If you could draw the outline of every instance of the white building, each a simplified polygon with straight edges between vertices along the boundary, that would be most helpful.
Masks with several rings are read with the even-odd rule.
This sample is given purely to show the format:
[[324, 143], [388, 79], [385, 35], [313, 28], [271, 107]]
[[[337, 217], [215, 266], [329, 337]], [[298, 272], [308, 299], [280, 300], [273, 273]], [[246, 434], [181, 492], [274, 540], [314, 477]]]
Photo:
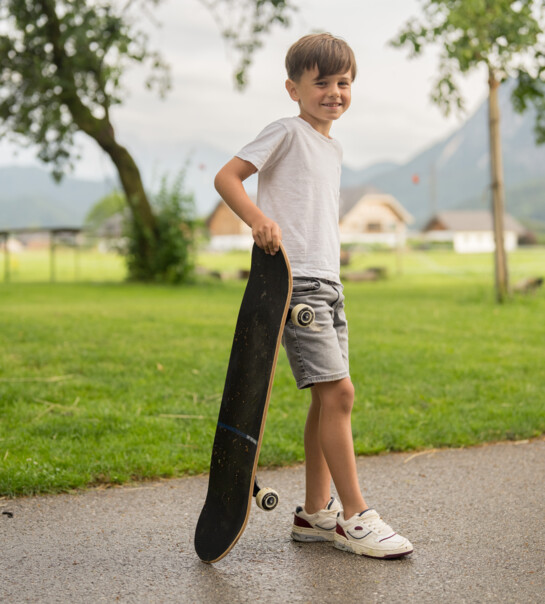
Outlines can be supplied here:
[[[431, 242], [452, 242], [454, 250], [458, 253], [490, 253], [494, 251], [495, 245], [492, 216], [491, 212], [482, 210], [465, 210], [463, 211], [445, 211], [434, 216], [423, 229], [424, 237]], [[505, 213], [504, 222], [504, 242], [506, 251], [511, 251], [517, 248], [518, 237], [525, 232], [524, 228], [515, 218]]]
[[393, 248], [405, 244], [408, 225], [413, 222], [413, 216], [392, 196], [370, 188], [341, 190], [341, 217], [340, 224], [341, 242], [348, 243], [380, 244]]

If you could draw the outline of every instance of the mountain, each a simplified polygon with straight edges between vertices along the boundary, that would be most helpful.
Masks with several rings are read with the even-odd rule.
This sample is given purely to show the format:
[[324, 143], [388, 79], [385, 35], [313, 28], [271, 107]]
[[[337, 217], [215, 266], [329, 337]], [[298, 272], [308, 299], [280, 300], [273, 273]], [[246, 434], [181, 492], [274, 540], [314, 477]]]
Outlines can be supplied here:
[[[489, 207], [489, 189], [490, 175], [488, 143], [488, 111], [486, 100], [469, 119], [454, 133], [417, 155], [406, 164], [368, 178], [369, 167], [357, 175], [350, 174], [350, 186], [358, 185], [373, 186], [396, 197], [415, 218], [418, 226], [437, 211], [462, 207]], [[507, 207], [517, 218], [531, 220], [543, 215], [545, 201], [543, 167], [545, 163], [545, 146], [536, 146], [533, 131], [535, 113], [530, 110], [521, 115], [514, 112], [510, 98], [510, 84], [505, 84], [500, 88], [500, 99], [502, 150]]]
[[[85, 180], [66, 176], [57, 184], [46, 169], [32, 166], [0, 166], [0, 228], [19, 228], [39, 226], [80, 226], [91, 206], [117, 187], [117, 178], [111, 177], [101, 181]], [[154, 149], [144, 143], [137, 145], [138, 141], [132, 141], [131, 149], [135, 149], [134, 155], [141, 170], [145, 186], [152, 191], [157, 190], [164, 175], [170, 182], [181, 170], [185, 170], [184, 187], [194, 194], [197, 214], [202, 217], [208, 215], [219, 199], [213, 185], [214, 175], [230, 158], [229, 154], [207, 145], [188, 142], [160, 146]], [[251, 180], [249, 187], [258, 188]]]
[[58, 185], [46, 170], [35, 167], [26, 167], [12, 166], [10, 167], [0, 167], [0, 228], [21, 228], [39, 226], [49, 226], [76, 227], [81, 225], [90, 207], [113, 189], [113, 183], [84, 180], [66, 177]]
[[356, 187], [363, 183], [367, 182], [382, 175], [390, 172], [400, 167], [399, 163], [389, 162], [379, 162], [381, 163], [376, 163], [360, 170], [355, 170], [346, 166], [343, 166], [342, 171], [342, 186], [348, 188]]

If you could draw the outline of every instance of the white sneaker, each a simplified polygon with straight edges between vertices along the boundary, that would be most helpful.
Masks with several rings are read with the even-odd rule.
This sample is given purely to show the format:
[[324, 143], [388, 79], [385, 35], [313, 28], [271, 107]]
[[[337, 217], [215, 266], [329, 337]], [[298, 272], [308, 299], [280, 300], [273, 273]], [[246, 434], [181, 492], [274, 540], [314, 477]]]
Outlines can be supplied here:
[[302, 506], [297, 507], [294, 516], [294, 521], [292, 529], [292, 538], [297, 541], [302, 542], [334, 541], [335, 533], [338, 513], [342, 510], [340, 503], [332, 496], [325, 508], [313, 514], [308, 514]]
[[339, 549], [375, 558], [398, 558], [412, 553], [414, 547], [408, 540], [395, 532], [383, 521], [374, 509], [369, 509], [346, 520], [342, 512], [338, 515], [336, 530], [334, 538], [334, 545]]

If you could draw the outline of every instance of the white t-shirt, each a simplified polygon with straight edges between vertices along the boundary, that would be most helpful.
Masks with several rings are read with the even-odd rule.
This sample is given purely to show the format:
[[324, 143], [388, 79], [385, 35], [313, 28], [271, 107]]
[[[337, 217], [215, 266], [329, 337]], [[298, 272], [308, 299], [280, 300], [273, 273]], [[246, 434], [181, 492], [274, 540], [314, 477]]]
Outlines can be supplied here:
[[282, 241], [288, 255], [294, 277], [314, 277], [340, 283], [340, 259], [339, 212], [340, 181], [342, 158], [342, 148], [338, 142], [319, 133], [306, 121], [298, 117], [279, 119], [267, 126], [254, 140], [239, 151], [236, 156], [253, 164], [258, 171], [258, 185], [257, 204], [266, 216], [279, 224], [282, 232]]

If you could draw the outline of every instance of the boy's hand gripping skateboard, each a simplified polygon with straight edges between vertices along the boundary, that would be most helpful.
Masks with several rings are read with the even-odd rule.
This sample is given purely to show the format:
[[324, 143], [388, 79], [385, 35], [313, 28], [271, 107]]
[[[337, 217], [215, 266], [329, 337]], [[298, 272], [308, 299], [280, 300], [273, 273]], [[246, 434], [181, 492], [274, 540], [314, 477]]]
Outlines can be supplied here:
[[[256, 497], [257, 505], [264, 510], [275, 509], [279, 496], [271, 489], [259, 489], [255, 476], [282, 332], [288, 313], [292, 290], [291, 268], [283, 247], [275, 256], [268, 255], [254, 244], [250, 275], [239, 312], [213, 446], [207, 496], [196, 527], [195, 548], [198, 555], [204, 562], [217, 562], [230, 551], [244, 531], [250, 512], [252, 497]], [[313, 327], [314, 311], [306, 305], [297, 305], [289, 315], [296, 325]]]

